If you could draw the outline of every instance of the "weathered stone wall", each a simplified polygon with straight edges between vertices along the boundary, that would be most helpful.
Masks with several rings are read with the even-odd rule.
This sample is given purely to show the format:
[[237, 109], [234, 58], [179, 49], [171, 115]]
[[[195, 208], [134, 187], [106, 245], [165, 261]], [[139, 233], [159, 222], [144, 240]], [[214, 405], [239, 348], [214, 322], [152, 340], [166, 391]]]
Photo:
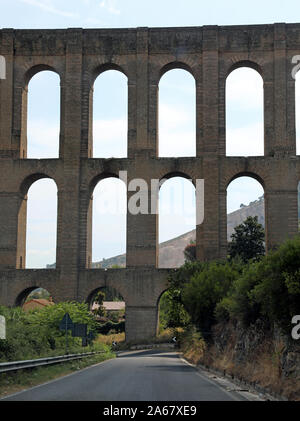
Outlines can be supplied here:
[[[1, 29], [0, 34], [0, 54], [6, 58], [6, 80], [0, 80], [0, 303], [13, 305], [23, 290], [35, 286], [45, 286], [56, 300], [85, 299], [94, 288], [110, 276], [100, 269], [88, 270], [91, 263], [91, 195], [96, 182], [109, 175], [117, 176], [120, 170], [128, 170], [128, 181], [134, 178], [152, 179], [181, 174], [191, 178], [205, 180], [205, 219], [203, 224], [197, 227], [197, 254], [199, 259], [223, 258], [226, 254], [226, 190], [229, 183], [238, 176], [249, 175], [261, 182], [265, 190], [267, 246], [270, 249], [297, 232], [297, 187], [300, 170], [300, 160], [296, 157], [295, 124], [295, 82], [292, 76], [292, 57], [300, 53], [300, 24], [275, 24], [246, 26], [174, 28], [27, 30]], [[157, 215], [127, 215], [127, 268], [118, 273], [118, 286], [124, 293], [130, 284], [130, 294], [125, 294], [127, 299], [127, 338], [131, 340], [152, 334], [155, 330], [158, 298], [166, 287], [166, 272], [163, 277], [157, 267]], [[265, 157], [242, 158], [225, 156], [225, 90], [226, 78], [231, 71], [240, 66], [248, 66], [258, 70], [264, 81], [264, 107]], [[194, 76], [196, 89], [196, 158], [158, 158], [158, 128], [157, 113], [159, 80], [166, 71], [176, 68], [186, 69]], [[128, 159], [92, 159], [92, 89], [94, 81], [100, 73], [109, 69], [121, 70], [128, 77]], [[35, 73], [46, 69], [57, 72], [61, 82], [61, 118], [59, 159], [27, 159], [27, 85]], [[52, 178], [58, 186], [57, 270], [24, 271], [26, 235], [26, 194], [32, 183], [42, 177]], [[151, 299], [147, 295], [151, 286]]]
[[293, 400], [299, 400], [300, 384], [300, 342], [291, 338], [291, 335], [284, 333], [278, 327], [269, 325], [261, 320], [258, 319], [255, 323], [245, 328], [240, 321], [234, 324], [231, 322], [217, 324], [213, 327], [212, 340], [201, 359], [201, 363], [218, 370], [230, 376], [267, 392]]

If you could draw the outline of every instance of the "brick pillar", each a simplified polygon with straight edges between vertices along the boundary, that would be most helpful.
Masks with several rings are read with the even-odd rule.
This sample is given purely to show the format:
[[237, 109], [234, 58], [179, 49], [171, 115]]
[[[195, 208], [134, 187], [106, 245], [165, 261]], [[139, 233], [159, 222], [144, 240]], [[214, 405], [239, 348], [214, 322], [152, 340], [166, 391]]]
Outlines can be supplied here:
[[156, 335], [158, 319], [158, 314], [157, 307], [130, 307], [126, 305], [126, 342], [140, 341], [144, 339], [154, 338]]
[[219, 258], [224, 259], [227, 257], [228, 246], [227, 243], [227, 190], [224, 190], [226, 191], [220, 189], [219, 192], [219, 218], [218, 222], [219, 228]]
[[275, 248], [290, 237], [292, 237], [298, 233], [298, 193], [297, 188], [291, 189], [282, 190], [265, 190], [265, 210], [266, 220], [265, 224], [266, 228], [266, 241], [267, 251], [270, 251]]
[[[134, 178], [139, 178], [144, 179], [147, 183], [147, 187], [141, 193], [148, 203], [148, 214], [142, 214], [132, 215], [128, 208], [127, 217], [127, 267], [140, 266], [156, 266], [157, 261], [156, 257], [157, 215], [151, 215], [151, 170], [148, 174], [145, 165], [145, 159], [149, 160], [149, 154], [155, 154], [155, 144], [149, 145], [148, 136], [148, 117], [149, 113], [148, 106], [148, 94], [149, 90], [148, 73], [148, 28], [139, 28], [137, 31], [137, 48], [136, 89], [136, 143], [139, 153], [135, 155], [135, 165], [131, 165], [128, 174], [128, 182]], [[128, 192], [128, 204], [135, 192]], [[133, 96], [129, 97], [133, 102]]]
[[7, 269], [24, 268], [26, 256], [25, 254], [26, 248], [26, 201], [22, 201], [18, 193], [2, 192], [0, 195], [0, 213], [1, 217], [0, 226], [0, 269]]
[[64, 120], [62, 123], [64, 136], [62, 157], [64, 161], [64, 185], [58, 194], [58, 211], [57, 266], [60, 270], [60, 299], [76, 299], [78, 286], [78, 263], [80, 259], [79, 253], [80, 247], [79, 241], [80, 205], [79, 201], [80, 191], [80, 161], [81, 139], [81, 115], [82, 57], [82, 29], [67, 29], [67, 35], [65, 81], [62, 88], [64, 101], [63, 106], [63, 112]]
[[288, 136], [287, 125], [289, 118], [287, 115], [287, 82], [288, 78], [287, 71], [286, 42], [286, 26], [284, 23], [274, 24], [274, 102], [276, 105], [274, 108], [274, 140], [273, 149], [275, 153], [285, 153], [295, 155], [296, 149], [295, 140], [292, 135]]
[[218, 155], [219, 151], [219, 78], [218, 31], [217, 27], [204, 27], [203, 32], [203, 57], [202, 84], [197, 89], [197, 97], [201, 96], [202, 91], [202, 107], [198, 106], [203, 111], [202, 128], [203, 138], [199, 137], [197, 148], [197, 153], [203, 149], [203, 170], [202, 172], [204, 180], [204, 223], [196, 227], [197, 258], [200, 260], [209, 260], [219, 258], [219, 159]]
[[14, 62], [13, 29], [3, 29], [2, 31], [1, 55], [5, 58], [6, 72], [6, 79], [0, 79], [0, 158], [9, 158], [13, 156], [12, 133], [12, 121], [13, 117], [12, 113], [13, 105], [13, 70]]
[[140, 173], [129, 171], [128, 183], [133, 178], [141, 178], [146, 181], [147, 185], [146, 190], [140, 191], [138, 193], [142, 199], [144, 199], [148, 206], [147, 205], [148, 214], [144, 214], [140, 213], [136, 215], [130, 213], [130, 202], [136, 193], [134, 192], [128, 192], [127, 197], [128, 202], [127, 219], [127, 246], [126, 263], [127, 267], [144, 266], [150, 266], [155, 267], [157, 264], [157, 214], [151, 214], [151, 174], [148, 175], [142, 172], [142, 163], [141, 165]]
[[92, 232], [93, 210], [93, 198], [87, 188], [81, 187], [80, 194], [80, 237], [79, 241], [80, 247], [79, 254], [80, 252], [80, 259], [79, 264], [80, 268], [92, 268]]
[[155, 145], [149, 145], [148, 138], [148, 118], [149, 112], [148, 108], [149, 104], [149, 96], [148, 63], [148, 28], [137, 28], [137, 43], [136, 66], [136, 120], [137, 142], [137, 147], [140, 152], [147, 151], [153, 152], [153, 147], [155, 150]]
[[137, 97], [136, 80], [129, 78], [128, 83], [128, 140], [127, 138], [128, 144], [128, 155], [127, 153], [128, 158], [134, 158], [136, 151], [137, 134], [136, 123], [137, 117], [136, 112], [137, 108], [136, 103], [137, 105]]
[[269, 173], [265, 185], [265, 200], [266, 232], [266, 239], [267, 249], [270, 250], [284, 241], [289, 237], [292, 237], [298, 233], [298, 194], [297, 164], [294, 158], [282, 160], [282, 158], [274, 159], [273, 165], [269, 169]]

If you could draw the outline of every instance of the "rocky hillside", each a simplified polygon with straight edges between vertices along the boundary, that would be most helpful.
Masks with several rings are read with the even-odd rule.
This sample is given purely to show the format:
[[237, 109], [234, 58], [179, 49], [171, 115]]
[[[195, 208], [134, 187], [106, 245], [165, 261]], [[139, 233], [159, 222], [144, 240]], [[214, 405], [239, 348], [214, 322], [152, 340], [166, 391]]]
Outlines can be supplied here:
[[[184, 262], [184, 254], [183, 252], [187, 244], [196, 238], [195, 230], [193, 230], [173, 239], [164, 242], [159, 245], [159, 266], [163, 268], [180, 267]], [[227, 215], [227, 225], [228, 229], [227, 236], [228, 241], [230, 241], [230, 237], [233, 232], [235, 227], [240, 224], [249, 216], [258, 216], [258, 221], [264, 226], [264, 200], [262, 196], [259, 200], [252, 202], [247, 206], [242, 205], [240, 209]], [[107, 259], [105, 259], [100, 262], [93, 263], [93, 267], [97, 268], [107, 268], [116, 265], [123, 267], [126, 265], [126, 255], [124, 254]]]

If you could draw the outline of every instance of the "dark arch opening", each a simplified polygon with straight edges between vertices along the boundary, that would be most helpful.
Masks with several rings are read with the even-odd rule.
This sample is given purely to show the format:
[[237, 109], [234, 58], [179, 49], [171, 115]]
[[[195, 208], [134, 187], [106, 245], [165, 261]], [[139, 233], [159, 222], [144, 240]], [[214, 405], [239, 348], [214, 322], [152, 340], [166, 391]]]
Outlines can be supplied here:
[[53, 301], [51, 295], [47, 290], [37, 286], [33, 286], [26, 289], [21, 292], [16, 298], [15, 305], [19, 307], [23, 307], [23, 309], [27, 311], [32, 310], [36, 308], [42, 308], [48, 305], [52, 305]]
[[109, 172], [104, 172], [100, 174], [93, 178], [90, 184], [89, 191], [89, 192], [92, 197], [95, 188], [99, 182], [106, 179], [111, 178], [119, 179], [119, 176], [117, 174]]
[[189, 73], [195, 78], [194, 72], [190, 66], [183, 62], [177, 61], [173, 62], [171, 62], [166, 65], [160, 69], [159, 76], [159, 81], [164, 75], [164, 74], [168, 72], [169, 71], [179, 69], [187, 71]]
[[107, 64], [103, 64], [95, 68], [92, 75], [92, 85], [93, 85], [96, 79], [103, 73], [109, 71], [117, 71], [121, 73], [128, 78], [128, 76], [126, 72], [123, 68], [123, 67], [117, 64], [113, 63], [105, 63]]
[[250, 68], [257, 71], [263, 78], [263, 71], [261, 66], [257, 63], [250, 60], [242, 60], [233, 64], [228, 70], [227, 74], [226, 75], [226, 79], [234, 70], [245, 67], [246, 68]]
[[190, 323], [190, 317], [186, 311], [181, 301], [180, 296], [180, 290], [176, 291], [172, 289], [167, 289], [162, 292], [157, 301], [158, 315], [157, 322], [157, 333], [160, 338], [166, 338], [167, 341], [172, 341], [172, 338], [177, 335], [180, 331]]
[[37, 74], [40, 72], [47, 71], [53, 72], [57, 74], [60, 78], [60, 73], [52, 66], [45, 64], [40, 64], [32, 67], [28, 70], [27, 71], [24, 76], [24, 85], [26, 88], [32, 78]]
[[262, 177], [254, 172], [243, 171], [236, 174], [232, 177], [228, 183], [226, 188], [235, 180], [242, 177], [246, 177], [251, 178], [257, 181], [261, 185], [264, 190], [265, 186], [265, 183]]
[[112, 336], [116, 335], [117, 342], [123, 342], [125, 339], [125, 317], [126, 305], [123, 296], [113, 287], [104, 286], [94, 289], [88, 296], [86, 302], [90, 310], [95, 316], [97, 323], [97, 330], [99, 334]]

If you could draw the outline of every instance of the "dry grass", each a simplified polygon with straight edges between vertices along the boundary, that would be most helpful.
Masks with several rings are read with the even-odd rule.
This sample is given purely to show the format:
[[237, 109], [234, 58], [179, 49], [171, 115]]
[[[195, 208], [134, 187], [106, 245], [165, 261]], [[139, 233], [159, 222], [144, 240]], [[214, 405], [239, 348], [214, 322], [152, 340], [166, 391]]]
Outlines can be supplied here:
[[119, 345], [125, 342], [125, 334], [124, 332], [122, 333], [106, 335], [101, 335], [100, 333], [95, 341], [97, 343], [99, 343], [111, 346], [113, 342], [115, 342]]
[[202, 364], [230, 375], [240, 380], [263, 387], [271, 393], [283, 396], [290, 400], [300, 401], [300, 379], [284, 377], [282, 373], [280, 360], [284, 349], [283, 343], [274, 343], [268, 338], [263, 341], [255, 350], [252, 354], [248, 354], [246, 361], [238, 361], [235, 348], [236, 342], [235, 332], [231, 331], [232, 335], [228, 341], [226, 348], [221, 351], [214, 345], [207, 347], [203, 346], [203, 342], [195, 340], [189, 343], [185, 343], [183, 346], [184, 355], [187, 359], [195, 364]]
[[191, 330], [193, 331], [182, 333], [180, 337], [180, 343], [181, 349], [185, 358], [192, 363], [196, 365], [202, 360], [205, 354], [206, 346], [205, 342], [201, 336], [198, 332]]

